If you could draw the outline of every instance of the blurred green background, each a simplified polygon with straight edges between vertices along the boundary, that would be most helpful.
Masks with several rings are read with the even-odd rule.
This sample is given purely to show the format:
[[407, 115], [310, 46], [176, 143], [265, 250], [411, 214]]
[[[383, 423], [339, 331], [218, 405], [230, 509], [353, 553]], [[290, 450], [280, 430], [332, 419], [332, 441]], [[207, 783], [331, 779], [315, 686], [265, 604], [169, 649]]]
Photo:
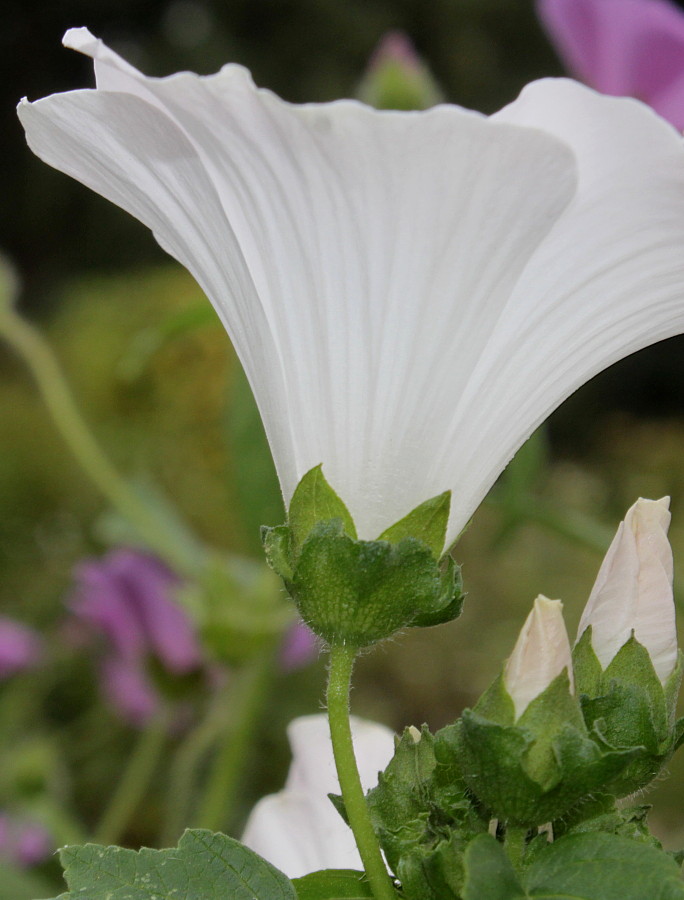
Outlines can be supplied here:
[[[0, 205], [0, 246], [15, 263], [23, 283], [22, 308], [51, 340], [87, 421], [120, 469], [132, 476], [153, 477], [201, 537], [216, 546], [259, 556], [258, 526], [283, 519], [272, 466], [227, 338], [191, 278], [166, 258], [142, 225], [31, 156], [13, 110], [18, 99], [91, 84], [91, 62], [59, 46], [64, 28], [84, 24], [148, 74], [164, 75], [183, 68], [208, 74], [230, 60], [252, 68], [256, 82], [295, 102], [354, 95], [371, 52], [388, 29], [401, 29], [411, 38], [449, 101], [489, 112], [514, 99], [524, 82], [562, 71], [526, 0], [129, 0], [30, 4], [10, 0], [0, 37], [0, 141], [4, 174]], [[353, 710], [397, 728], [426, 721], [434, 729], [451, 720], [487, 686], [508, 653], [536, 594], [563, 598], [571, 635], [614, 527], [637, 497], [673, 496], [671, 538], [680, 571], [684, 571], [684, 342], [675, 338], [613, 367], [567, 400], [478, 512], [458, 548], [468, 595], [464, 617], [448, 626], [403, 634], [360, 660]], [[103, 551], [100, 521], [105, 505], [56, 434], [21, 360], [0, 344], [0, 612], [39, 627], [58, 646], [73, 564], [82, 556]], [[87, 741], [81, 716], [93, 689], [87, 662], [74, 663], [66, 649], [51, 660], [58, 673], [34, 708], [6, 696], [4, 709], [17, 709], [15, 747], [39, 747], [38, 769], [51, 768], [42, 755], [54, 752], [66, 794], [86, 823], [96, 814], [99, 789], [127, 754], [127, 731], [104, 709], [89, 713]], [[320, 710], [325, 666], [321, 662], [286, 677], [287, 687], [268, 705], [241, 805], [242, 816], [256, 796], [281, 785], [287, 761], [283, 727], [291, 716]], [[684, 763], [672, 761], [673, 778], [649, 794], [656, 829], [672, 847], [684, 841]], [[143, 815], [127, 837], [131, 845], [146, 838], [148, 823]], [[54, 747], [45, 736], [61, 734]]]

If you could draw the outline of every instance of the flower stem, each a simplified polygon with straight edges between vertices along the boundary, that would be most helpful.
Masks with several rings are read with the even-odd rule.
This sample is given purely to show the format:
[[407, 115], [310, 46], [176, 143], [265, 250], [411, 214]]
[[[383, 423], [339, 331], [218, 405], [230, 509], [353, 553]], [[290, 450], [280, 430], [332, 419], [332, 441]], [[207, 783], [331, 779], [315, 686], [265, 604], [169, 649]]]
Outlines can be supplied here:
[[158, 516], [151, 511], [114, 467], [93, 436], [75, 403], [60, 367], [48, 343], [35, 328], [12, 309], [2, 307], [0, 311], [0, 333], [23, 359], [31, 371], [43, 400], [56, 426], [74, 456], [91, 480], [110, 502], [136, 529], [142, 539], [153, 549], [173, 565], [188, 573], [195, 568], [195, 558], [184, 542], [179, 540]]
[[396, 894], [388, 875], [373, 828], [360, 779], [355, 757], [350, 723], [349, 697], [352, 671], [357, 649], [344, 644], [331, 645], [327, 693], [327, 705], [331, 737], [336, 768], [346, 812], [374, 897], [378, 900], [396, 900]]
[[231, 809], [248, 754], [248, 752], [273, 673], [273, 654], [270, 650], [236, 675], [233, 692], [230, 699], [231, 704], [230, 715], [205, 785], [197, 814], [194, 818], [193, 826], [215, 830], [225, 827], [230, 818]]
[[95, 831], [94, 842], [102, 844], [111, 844], [118, 840], [131, 818], [146, 791], [166, 743], [170, 716], [168, 711], [162, 709], [152, 719], [140, 736], [122, 776]]

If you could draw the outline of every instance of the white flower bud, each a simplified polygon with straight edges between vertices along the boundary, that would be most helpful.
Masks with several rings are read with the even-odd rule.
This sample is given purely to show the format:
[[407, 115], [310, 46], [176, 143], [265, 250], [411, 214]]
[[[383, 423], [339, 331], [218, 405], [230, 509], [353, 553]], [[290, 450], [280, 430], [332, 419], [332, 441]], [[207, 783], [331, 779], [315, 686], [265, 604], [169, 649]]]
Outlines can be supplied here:
[[592, 647], [604, 669], [634, 632], [637, 641], [649, 651], [657, 676], [663, 684], [675, 668], [677, 657], [677, 639], [672, 585], [673, 579], [673, 557], [667, 534], [670, 521], [669, 496], [656, 501], [640, 498], [628, 511], [604, 559], [580, 622], [578, 640], [588, 626], [592, 626]]
[[504, 682], [506, 689], [513, 700], [517, 720], [521, 716], [531, 701], [544, 691], [563, 670], [567, 669], [572, 689], [571, 651], [562, 613], [562, 604], [560, 600], [551, 600], [539, 594], [521, 631], [513, 651], [504, 668]]

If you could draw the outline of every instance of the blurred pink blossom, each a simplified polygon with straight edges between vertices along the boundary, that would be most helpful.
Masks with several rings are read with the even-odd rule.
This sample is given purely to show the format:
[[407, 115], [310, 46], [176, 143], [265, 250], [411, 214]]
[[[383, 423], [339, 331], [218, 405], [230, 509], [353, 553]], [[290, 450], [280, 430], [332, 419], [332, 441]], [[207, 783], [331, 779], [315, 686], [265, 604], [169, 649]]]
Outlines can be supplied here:
[[150, 664], [154, 659], [169, 675], [182, 676], [200, 668], [203, 663], [202, 652], [192, 624], [184, 611], [174, 600], [173, 593], [180, 583], [178, 577], [162, 562], [153, 556], [134, 549], [123, 548], [112, 551], [102, 558], [83, 561], [75, 569], [75, 586], [70, 605], [77, 617], [104, 640], [106, 649], [101, 663], [101, 671], [104, 692], [114, 707], [133, 724], [143, 725], [159, 707], [160, 697], [158, 688], [150, 674]]
[[47, 829], [38, 823], [14, 817], [5, 812], [0, 812], [0, 859], [22, 868], [28, 868], [38, 864], [47, 858], [55, 849], [53, 840]]
[[316, 636], [302, 621], [293, 624], [286, 633], [280, 648], [279, 663], [282, 671], [289, 672], [304, 667], [313, 661], [318, 655], [318, 649]]
[[538, 0], [537, 6], [539, 17], [565, 65], [572, 74], [599, 91], [610, 95], [635, 97], [644, 101], [680, 130], [684, 127], [684, 10], [667, 0]]
[[31, 629], [11, 619], [4, 617], [0, 617], [0, 679], [5, 679], [16, 673], [35, 666], [40, 662], [43, 654], [43, 646], [39, 635]]

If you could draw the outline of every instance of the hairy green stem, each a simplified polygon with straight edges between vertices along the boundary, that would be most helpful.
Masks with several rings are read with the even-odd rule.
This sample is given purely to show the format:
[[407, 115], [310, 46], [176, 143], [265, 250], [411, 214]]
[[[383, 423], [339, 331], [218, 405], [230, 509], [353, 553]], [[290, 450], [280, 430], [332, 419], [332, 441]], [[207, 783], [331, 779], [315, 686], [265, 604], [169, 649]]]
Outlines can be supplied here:
[[147, 790], [166, 743], [170, 716], [168, 710], [160, 710], [142, 732], [104, 813], [95, 831], [94, 842], [102, 844], [111, 844], [117, 841], [129, 823], [132, 816]]
[[349, 698], [352, 672], [357, 649], [344, 644], [331, 646], [328, 678], [327, 705], [331, 737], [336, 768], [346, 812], [375, 900], [396, 900], [396, 894], [387, 872], [373, 828], [363, 790], [355, 757], [350, 722]]
[[74, 456], [90, 479], [109, 501], [135, 528], [147, 545], [175, 566], [188, 574], [195, 568], [195, 558], [157, 515], [153, 514], [111, 463], [93, 436], [75, 403], [60, 367], [49, 345], [36, 329], [11, 308], [0, 308], [0, 333], [22, 358], [30, 370], [53, 421]]
[[194, 818], [193, 826], [215, 830], [224, 827], [230, 820], [232, 809], [251, 743], [273, 675], [273, 653], [269, 650], [236, 675], [230, 701], [230, 716], [223, 731], [222, 738], [206, 781], [197, 814]]

